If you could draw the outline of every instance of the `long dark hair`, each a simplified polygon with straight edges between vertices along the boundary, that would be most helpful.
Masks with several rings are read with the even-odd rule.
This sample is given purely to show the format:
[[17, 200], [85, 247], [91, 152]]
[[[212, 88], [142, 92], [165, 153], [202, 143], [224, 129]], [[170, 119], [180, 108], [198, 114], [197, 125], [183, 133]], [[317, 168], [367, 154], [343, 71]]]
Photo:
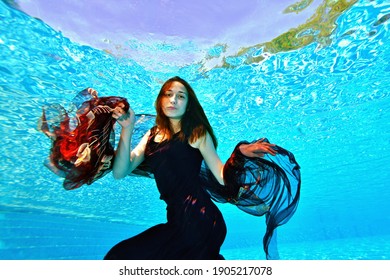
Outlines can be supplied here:
[[161, 104], [162, 98], [173, 82], [179, 82], [185, 87], [188, 93], [188, 101], [186, 111], [180, 122], [181, 126], [181, 130], [179, 133], [179, 139], [183, 141], [188, 138], [191, 143], [195, 142], [199, 138], [205, 136], [207, 131], [210, 135], [215, 147], [217, 147], [217, 140], [205, 113], [193, 89], [187, 81], [177, 76], [175, 76], [166, 81], [161, 88], [155, 103], [157, 115], [156, 119], [156, 123], [159, 129], [162, 130], [166, 139], [170, 139], [174, 133], [168, 117], [164, 113]]

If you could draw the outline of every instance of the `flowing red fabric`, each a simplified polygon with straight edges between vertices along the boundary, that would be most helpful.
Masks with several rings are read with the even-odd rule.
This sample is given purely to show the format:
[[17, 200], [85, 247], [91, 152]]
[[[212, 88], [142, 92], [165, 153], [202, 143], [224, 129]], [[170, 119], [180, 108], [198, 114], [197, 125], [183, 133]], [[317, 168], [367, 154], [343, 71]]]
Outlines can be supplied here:
[[116, 120], [112, 117], [112, 110], [117, 106], [123, 103], [125, 112], [129, 109], [129, 104], [125, 98], [112, 96], [99, 98], [90, 94], [87, 88], [78, 94], [73, 101], [73, 106], [77, 107], [74, 118], [70, 117], [68, 112], [61, 105], [52, 105], [44, 108], [40, 123], [40, 128], [52, 141], [52, 145], [49, 157], [46, 162], [46, 166], [55, 173], [60, 176], [65, 178], [63, 184], [65, 189], [70, 190], [78, 188], [85, 184], [90, 184], [102, 177], [111, 171], [114, 154], [114, 149], [115, 139], [113, 129]]

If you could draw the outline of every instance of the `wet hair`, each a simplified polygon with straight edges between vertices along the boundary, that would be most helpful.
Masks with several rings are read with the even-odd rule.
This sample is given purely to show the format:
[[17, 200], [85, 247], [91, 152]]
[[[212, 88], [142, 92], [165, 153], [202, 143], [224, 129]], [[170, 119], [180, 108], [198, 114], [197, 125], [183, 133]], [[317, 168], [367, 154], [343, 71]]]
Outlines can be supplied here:
[[173, 82], [179, 82], [186, 88], [188, 95], [188, 101], [186, 110], [180, 121], [181, 126], [181, 130], [178, 135], [179, 139], [183, 141], [187, 138], [192, 143], [201, 137], [205, 136], [207, 131], [209, 133], [212, 139], [214, 146], [217, 147], [217, 140], [205, 113], [193, 89], [187, 81], [177, 76], [175, 76], [166, 81], [161, 88], [156, 100], [155, 105], [157, 114], [156, 123], [159, 129], [162, 130], [166, 139], [170, 139], [174, 133], [169, 118], [164, 114], [161, 103], [165, 93], [171, 86]]

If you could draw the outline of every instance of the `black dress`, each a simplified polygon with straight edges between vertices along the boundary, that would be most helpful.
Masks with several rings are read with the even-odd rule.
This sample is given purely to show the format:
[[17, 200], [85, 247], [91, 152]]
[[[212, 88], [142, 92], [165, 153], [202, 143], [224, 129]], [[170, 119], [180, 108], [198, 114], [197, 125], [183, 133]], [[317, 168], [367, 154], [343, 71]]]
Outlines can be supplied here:
[[161, 198], [167, 203], [167, 223], [157, 225], [133, 237], [123, 241], [113, 247], [106, 255], [105, 259], [204, 259], [221, 259], [220, 248], [226, 236], [226, 226], [221, 213], [201, 184], [199, 174], [203, 158], [199, 150], [190, 146], [187, 141], [180, 141], [175, 134], [171, 140], [158, 143], [154, 141], [153, 129], [145, 150], [145, 160], [143, 165], [148, 167], [154, 176]]

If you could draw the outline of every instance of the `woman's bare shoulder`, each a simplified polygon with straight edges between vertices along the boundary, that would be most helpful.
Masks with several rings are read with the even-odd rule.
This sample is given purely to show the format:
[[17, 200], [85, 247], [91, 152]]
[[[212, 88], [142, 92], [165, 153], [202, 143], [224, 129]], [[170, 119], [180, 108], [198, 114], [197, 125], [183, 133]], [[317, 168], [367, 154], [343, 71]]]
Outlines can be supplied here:
[[[192, 142], [188, 143], [193, 147], [199, 149], [200, 149], [202, 145], [206, 145], [208, 141], [212, 139], [211, 138], [210, 134], [206, 131], [205, 135], [198, 137], [195, 141], [191, 143]], [[212, 141], [211, 142], [212, 144]]]

